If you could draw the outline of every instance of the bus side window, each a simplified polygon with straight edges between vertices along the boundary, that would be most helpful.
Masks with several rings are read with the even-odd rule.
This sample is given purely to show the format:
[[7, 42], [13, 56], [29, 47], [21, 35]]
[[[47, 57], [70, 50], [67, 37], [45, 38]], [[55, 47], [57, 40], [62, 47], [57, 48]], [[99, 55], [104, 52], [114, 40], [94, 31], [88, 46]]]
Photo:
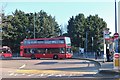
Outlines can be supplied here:
[[29, 54], [29, 52], [30, 54], [29, 49], [24, 49], [24, 53], [25, 53]]
[[38, 53], [37, 50], [37, 48], [35, 48], [34, 51], [34, 53]]
[[67, 48], [66, 53], [71, 53], [71, 49], [69, 48]]
[[34, 54], [34, 49], [30, 49], [30, 53]]
[[24, 49], [24, 53], [27, 53], [27, 49]]
[[41, 53], [41, 50], [39, 49], [36, 51], [39, 53]]
[[53, 48], [52, 53], [60, 53], [60, 48]]
[[39, 54], [44, 54], [46, 49], [38, 48], [37, 51]]
[[48, 51], [47, 47], [45, 50], [45, 53], [49, 52]]
[[65, 49], [64, 48], [60, 48], [60, 52], [63, 53], [65, 53]]
[[51, 54], [52, 53], [52, 49], [50, 48], [48, 48], [47, 51], [48, 54]]

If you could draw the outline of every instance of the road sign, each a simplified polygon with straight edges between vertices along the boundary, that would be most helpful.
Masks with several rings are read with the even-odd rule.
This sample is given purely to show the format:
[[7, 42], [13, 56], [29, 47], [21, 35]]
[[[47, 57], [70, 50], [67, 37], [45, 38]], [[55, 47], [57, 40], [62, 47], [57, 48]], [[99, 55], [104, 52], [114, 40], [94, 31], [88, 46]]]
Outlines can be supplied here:
[[105, 30], [104, 33], [104, 38], [105, 40], [109, 40], [110, 35], [109, 34], [109, 30]]
[[114, 39], [118, 39], [119, 35], [118, 33], [114, 33]]
[[114, 54], [115, 58], [119, 58], [119, 54], [115, 54], [115, 56]]

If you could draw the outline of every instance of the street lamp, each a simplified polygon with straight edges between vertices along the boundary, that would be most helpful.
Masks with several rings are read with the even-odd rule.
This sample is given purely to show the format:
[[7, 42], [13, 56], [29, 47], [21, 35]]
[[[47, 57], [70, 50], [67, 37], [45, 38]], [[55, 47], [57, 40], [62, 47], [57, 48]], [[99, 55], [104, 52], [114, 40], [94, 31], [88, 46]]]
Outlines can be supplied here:
[[115, 1], [115, 33], [117, 33], [117, 15], [116, 4], [116, 0]]
[[85, 44], [86, 49], [85, 47], [86, 51], [85, 54], [86, 52], [86, 58], [87, 56], [87, 52], [88, 40], [87, 41], [88, 35], [89, 28], [88, 26], [85, 30], [86, 33]]
[[93, 51], [93, 42], [94, 38], [92, 36], [92, 53]]
[[34, 39], [35, 37], [35, 13], [34, 15]]

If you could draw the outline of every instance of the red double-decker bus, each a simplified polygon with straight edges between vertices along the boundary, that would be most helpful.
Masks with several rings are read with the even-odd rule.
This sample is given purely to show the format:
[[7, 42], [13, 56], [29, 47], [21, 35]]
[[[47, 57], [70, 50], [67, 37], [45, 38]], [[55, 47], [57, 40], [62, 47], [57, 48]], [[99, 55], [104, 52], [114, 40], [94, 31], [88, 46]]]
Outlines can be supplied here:
[[67, 58], [71, 58], [73, 54], [72, 55], [71, 46], [71, 41], [69, 37], [57, 37], [55, 38], [43, 38], [29, 39], [25, 39], [21, 42], [20, 51], [20, 55], [24, 57], [30, 57], [32, 59], [46, 58], [61, 59]]

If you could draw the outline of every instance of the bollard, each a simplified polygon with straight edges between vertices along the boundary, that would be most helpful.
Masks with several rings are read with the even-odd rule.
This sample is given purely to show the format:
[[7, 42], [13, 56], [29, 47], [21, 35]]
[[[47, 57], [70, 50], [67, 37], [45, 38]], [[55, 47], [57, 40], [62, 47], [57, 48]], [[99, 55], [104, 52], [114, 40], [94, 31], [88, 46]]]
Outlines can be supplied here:
[[119, 53], [115, 53], [114, 56], [114, 70], [118, 72], [120, 71], [120, 54]]

